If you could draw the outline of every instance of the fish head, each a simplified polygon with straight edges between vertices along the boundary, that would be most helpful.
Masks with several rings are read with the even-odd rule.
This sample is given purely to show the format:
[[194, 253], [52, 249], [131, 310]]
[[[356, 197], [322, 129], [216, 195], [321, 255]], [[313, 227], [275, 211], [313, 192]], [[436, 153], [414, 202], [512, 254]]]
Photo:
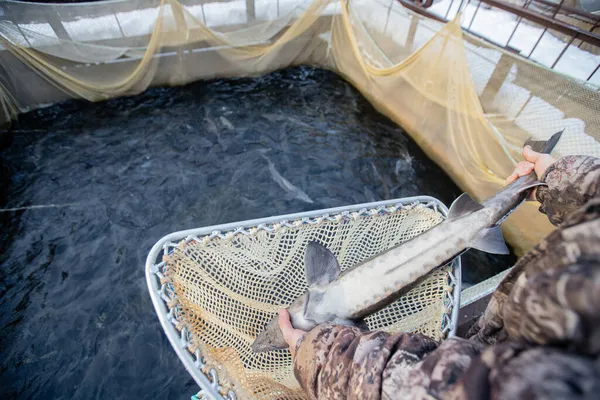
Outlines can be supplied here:
[[287, 348], [288, 346], [278, 325], [278, 315], [276, 315], [266, 326], [264, 330], [260, 333], [251, 346], [252, 351], [256, 353], [272, 351], [274, 350]]
[[[327, 289], [327, 285], [340, 274], [340, 266], [334, 254], [323, 246], [315, 242], [309, 242], [305, 255], [305, 271], [308, 288], [306, 292], [295, 300], [288, 308], [291, 323], [294, 328], [308, 331], [320, 323], [332, 321], [336, 316], [329, 313], [324, 313], [320, 311], [323, 300], [323, 294]], [[258, 336], [251, 347], [254, 352], [263, 352], [288, 348], [278, 324], [278, 315], [275, 315]]]
[[[252, 351], [258, 353], [288, 348], [289, 346], [285, 340], [279, 326], [279, 316], [276, 314], [257, 337], [251, 346]], [[287, 308], [290, 315], [291, 322], [294, 328], [308, 331], [318, 324], [317, 323], [306, 319], [304, 315], [308, 305], [309, 297], [309, 291], [298, 298]]]

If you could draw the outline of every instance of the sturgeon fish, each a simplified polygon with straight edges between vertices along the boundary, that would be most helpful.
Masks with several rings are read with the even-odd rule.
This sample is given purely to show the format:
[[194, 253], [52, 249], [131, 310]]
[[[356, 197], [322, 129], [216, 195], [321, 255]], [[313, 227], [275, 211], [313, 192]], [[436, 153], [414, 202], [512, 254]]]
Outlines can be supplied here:
[[[413, 285], [428, 273], [443, 265], [470, 248], [497, 254], [509, 254], [508, 250], [501, 232], [500, 225], [526, 198], [534, 187], [544, 185], [533, 172], [516, 180], [482, 203], [478, 203], [465, 193], [458, 197], [450, 207], [446, 220], [416, 237], [366, 260], [343, 272], [334, 254], [316, 242], [309, 242], [305, 255], [305, 269], [308, 289], [288, 307], [292, 324], [295, 328], [307, 331], [322, 323], [331, 323], [364, 327], [363, 318], [383, 308], [399, 298]], [[253, 352], [261, 352], [287, 348], [286, 343], [278, 326], [278, 316], [274, 317], [251, 345]], [[525, 141], [535, 151], [550, 154], [561, 137], [563, 130], [552, 136], [548, 141]]]

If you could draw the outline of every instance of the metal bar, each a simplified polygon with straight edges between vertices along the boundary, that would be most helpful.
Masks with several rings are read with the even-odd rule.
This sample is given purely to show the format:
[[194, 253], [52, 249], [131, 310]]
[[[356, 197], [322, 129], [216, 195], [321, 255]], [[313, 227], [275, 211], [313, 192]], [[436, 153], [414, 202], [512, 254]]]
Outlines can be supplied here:
[[419, 5], [417, 5], [410, 0], [396, 0], [398, 1], [406, 8], [415, 12], [419, 14], [440, 22], [447, 22], [444, 18], [432, 13], [428, 11], [423, 7]]
[[513, 119], [514, 120], [516, 120], [520, 115], [523, 111], [530, 101], [532, 97], [531, 95], [530, 95], [527, 100], [519, 110]]
[[117, 16], [116, 13], [114, 14], [113, 15], [116, 21], [119, 28], [120, 32], [123, 38], [124, 37], [125, 37], [124, 33], [122, 29], [121, 25]]
[[547, 30], [545, 27], [540, 36], [534, 45], [532, 49], [528, 55], [527, 54], [526, 58], [529, 59], [535, 50], [535, 49], [541, 41], [542, 37], [543, 37]]
[[568, 48], [573, 42], [576, 39], [577, 35], [576, 35], [571, 38], [571, 39], [566, 45], [561, 52], [550, 68], [553, 69], [556, 65], [560, 59], [564, 54]]
[[[563, 11], [564, 14], [573, 14], [584, 17], [588, 19], [593, 20], [600, 21], [600, 15], [596, 15], [582, 10], [578, 8], [565, 5], [560, 6], [560, 11]], [[557, 7], [557, 3], [546, 0], [531, 0], [529, 1], [545, 5], [553, 8]]]
[[277, 17], [281, 16], [280, 15], [280, 0], [277, 0]]
[[590, 29], [589, 32], [593, 33], [594, 30], [600, 25], [600, 21], [596, 21]]
[[575, 26], [569, 24], [562, 21], [551, 18], [531, 10], [520, 7], [516, 7], [501, 0], [481, 0], [482, 2], [495, 7], [518, 15], [528, 20], [539, 24], [551, 29], [571, 36], [578, 32], [580, 39], [600, 47], [600, 36], [594, 34]]
[[586, 80], [587, 81], [589, 81], [600, 68], [600, 62], [597, 67], [594, 70], [589, 76]]
[[466, 336], [471, 327], [477, 322], [480, 316], [484, 314], [492, 294], [487, 294], [465, 306], [461, 306], [457, 320], [457, 327], [456, 336], [466, 338]]
[[390, 3], [390, 7], [389, 5], [388, 10], [385, 24], [383, 32], [384, 36], [386, 34], [387, 28], [388, 25], [391, 12], [391, 9], [394, 3], [394, 0], [391, 0]]
[[507, 41], [507, 45], [509, 45], [511, 41], [519, 26], [522, 19], [523, 18], [519, 17], [518, 18], [517, 22]]
[[[521, 7], [517, 7], [500, 0], [481, 0], [482, 3], [510, 12], [519, 16], [526, 20], [536, 23], [545, 27], [565, 34], [571, 36], [578, 34], [578, 39], [596, 46], [600, 47], [600, 36], [577, 27], [566, 23], [562, 21], [553, 19], [531, 10]], [[417, 5], [410, 0], [397, 0], [407, 8], [434, 19], [445, 22], [447, 20], [427, 11], [422, 7]], [[449, 6], [448, 13], [451, 8]]]
[[494, 276], [476, 284], [476, 285], [466, 288], [462, 291], [461, 302], [461, 308], [465, 307], [478, 301], [482, 298], [486, 296], [490, 295], [496, 290], [499, 285], [504, 279], [513, 269], [512, 267], [502, 272], [501, 272]]
[[464, 0], [461, 0], [457, 11], [457, 14], [461, 12], [462, 11], [462, 7], [464, 2]]
[[[518, 16], [518, 19], [514, 29], [511, 34], [507, 42], [507, 46], [509, 45], [520, 24], [522, 20], [522, 17]], [[527, 9], [531, 1], [532, 0], [526, 0], [524, 4], [523, 3], [523, 8]]]
[[564, 0], [561, 0], [559, 4], [558, 5], [558, 6], [553, 14], [552, 18], [555, 19], [556, 16], [560, 10], [564, 2]]
[[[589, 30], [590, 33], [594, 33], [594, 30], [599, 26], [600, 22], [600, 21], [596, 21]], [[579, 48], [583, 47], [581, 46], [586, 42], [581, 41], [577, 46]]]
[[[427, 11], [422, 7], [416, 5], [408, 0], [398, 0], [403, 6], [419, 14], [431, 19], [441, 22], [448, 22], [444, 18], [432, 13]], [[488, 38], [481, 35], [475, 32], [471, 31], [470, 34], [482, 40], [493, 44], [500, 47], [503, 47], [502, 45], [492, 41]], [[506, 50], [516, 54], [520, 53], [519, 52], [509, 47], [504, 46]]]
[[[471, 0], [467, 0], [467, 2], [464, 7], [464, 9], [462, 8], [463, 2], [463, 0], [461, 0], [461, 2], [459, 6], [459, 12], [463, 12], [462, 11], [461, 9], [465, 10], [468, 8], [468, 4], [469, 6]], [[462, 22], [463, 21], [459, 21], [459, 26], [460, 24], [462, 28]], [[462, 16], [461, 19], [462, 20]]]
[[19, 31], [23, 36], [29, 47], [29, 48], [33, 48], [29, 40], [19, 25], [15, 23], [15, 25]]
[[467, 30], [471, 31], [470, 30], [472, 25], [475, 19], [481, 5], [481, 1], [479, 1], [475, 11], [474, 12], [473, 16], [467, 28]]
[[451, 0], [449, 7], [444, 17], [445, 20], [449, 19], [448, 18], [448, 16], [454, 2], [454, 0]]

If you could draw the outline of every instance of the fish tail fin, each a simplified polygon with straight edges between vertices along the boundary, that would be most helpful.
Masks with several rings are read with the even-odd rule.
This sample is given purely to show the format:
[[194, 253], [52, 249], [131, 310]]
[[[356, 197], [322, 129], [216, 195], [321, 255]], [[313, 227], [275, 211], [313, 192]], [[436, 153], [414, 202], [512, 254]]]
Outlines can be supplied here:
[[544, 141], [535, 141], [530, 138], [525, 141], [524, 146], [530, 146], [535, 152], [541, 153], [550, 154], [553, 150], [560, 139], [565, 129], [564, 128], [558, 132], [551, 136], [548, 140]]

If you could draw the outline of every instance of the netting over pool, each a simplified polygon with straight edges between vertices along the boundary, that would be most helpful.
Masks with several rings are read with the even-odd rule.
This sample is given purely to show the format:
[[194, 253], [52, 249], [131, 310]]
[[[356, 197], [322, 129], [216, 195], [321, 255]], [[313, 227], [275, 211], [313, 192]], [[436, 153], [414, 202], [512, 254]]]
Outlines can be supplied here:
[[[600, 92], [597, 86], [568, 78], [461, 31], [469, 19], [459, 17], [446, 25], [412, 12], [395, 0], [120, 0], [74, 5], [38, 4], [4, 0], [0, 4], [0, 45], [9, 51], [0, 51], [0, 120], [15, 117], [18, 111], [72, 97], [97, 101], [139, 93], [151, 86], [164, 85], [175, 86], [201, 79], [258, 75], [295, 65], [311, 65], [334, 71], [356, 87], [378, 110], [400, 125], [438, 165], [442, 167], [459, 186], [480, 202], [499, 190], [521, 156], [522, 143], [529, 137], [543, 140], [565, 127], [565, 134], [555, 152], [556, 156], [575, 154], [600, 155]], [[504, 235], [518, 254], [522, 254], [553, 229], [534, 204], [524, 204], [503, 223]], [[577, 48], [577, 41], [560, 45]], [[234, 130], [226, 130], [221, 135], [231, 135]]]
[[[307, 289], [304, 267], [304, 253], [308, 241], [317, 240], [335, 253], [343, 270], [426, 231], [443, 220], [444, 212], [437, 201], [420, 202], [412, 200], [409, 204], [388, 202], [385, 206], [333, 213], [326, 216], [316, 213], [311, 216], [272, 223], [249, 225], [226, 231], [215, 231], [202, 235], [188, 235], [178, 243], [166, 241], [166, 255], [155, 271], [161, 279], [161, 294], [169, 309], [171, 322], [180, 331], [188, 352], [199, 356], [198, 361], [203, 372], [209, 375], [214, 368], [220, 382], [218, 387], [223, 395], [231, 391], [240, 398], [304, 398], [303, 394], [293, 374], [289, 350], [282, 350], [256, 354], [251, 351], [250, 344], [279, 309], [289, 304]], [[366, 319], [370, 328], [392, 331], [417, 331], [437, 339], [445, 337], [452, 328], [451, 314], [456, 293], [453, 266], [446, 266], [435, 271], [398, 301]]]

